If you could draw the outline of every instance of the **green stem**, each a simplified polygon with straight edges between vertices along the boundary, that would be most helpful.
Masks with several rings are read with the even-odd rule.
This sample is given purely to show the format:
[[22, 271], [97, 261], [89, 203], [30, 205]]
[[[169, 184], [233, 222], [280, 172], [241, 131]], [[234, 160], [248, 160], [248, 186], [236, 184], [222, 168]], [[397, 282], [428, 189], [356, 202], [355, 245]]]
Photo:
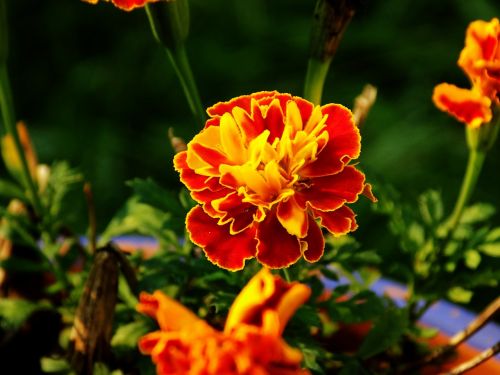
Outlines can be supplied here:
[[281, 270], [286, 281], [289, 283], [291, 282], [291, 278], [290, 276], [287, 268], [282, 268]]
[[186, 98], [191, 111], [197, 123], [201, 126], [203, 126], [206, 120], [206, 116], [200, 97], [196, 83], [190, 65], [184, 45], [173, 50], [166, 48], [167, 54], [172, 64], [183, 89]]
[[37, 216], [40, 216], [42, 212], [42, 208], [35, 183], [32, 178], [28, 165], [24, 150], [22, 146], [16, 126], [16, 120], [12, 98], [7, 68], [5, 64], [0, 64], [0, 106], [2, 113], [4, 125], [7, 133], [11, 135], [13, 139], [15, 147], [21, 161], [23, 177], [27, 189], [29, 193], [31, 202]]
[[459, 195], [448, 223], [449, 237], [451, 239], [456, 228], [460, 220], [464, 210], [474, 190], [486, 156], [486, 152], [478, 150], [469, 150], [469, 157], [464, 177]]
[[329, 70], [330, 64], [332, 59], [330, 58], [323, 61], [313, 57], [309, 59], [308, 64], [305, 82], [304, 93], [304, 98], [308, 100], [317, 105], [320, 105], [325, 81], [327, 75]]

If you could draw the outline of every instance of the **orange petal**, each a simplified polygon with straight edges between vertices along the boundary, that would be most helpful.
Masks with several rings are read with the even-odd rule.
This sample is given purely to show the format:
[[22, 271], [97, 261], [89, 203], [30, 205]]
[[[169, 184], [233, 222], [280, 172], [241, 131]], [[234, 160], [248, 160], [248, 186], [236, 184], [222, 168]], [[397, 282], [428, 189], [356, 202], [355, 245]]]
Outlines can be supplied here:
[[279, 99], [274, 99], [270, 104], [264, 114], [265, 121], [266, 125], [266, 130], [267, 128], [270, 132], [269, 140], [271, 144], [275, 138], [280, 138], [283, 132], [285, 124], [284, 112], [283, 111]]
[[357, 225], [354, 212], [347, 206], [343, 206], [335, 211], [327, 212], [319, 211], [317, 210], [313, 211], [314, 217], [320, 219], [321, 225], [334, 235], [337, 236], [346, 234], [357, 229]]
[[256, 257], [260, 263], [270, 268], [281, 268], [286, 267], [296, 262], [301, 256], [301, 250], [299, 241], [296, 237], [289, 234], [279, 221], [275, 213], [269, 213], [264, 221], [259, 224], [256, 236], [258, 241]]
[[174, 158], [174, 167], [176, 171], [180, 173], [180, 180], [188, 189], [192, 191], [196, 191], [205, 189], [210, 185], [210, 181], [214, 182], [217, 180], [213, 177], [209, 177], [197, 174], [188, 166], [187, 161], [187, 151], [183, 151], [176, 154]]
[[283, 201], [278, 204], [277, 213], [277, 217], [282, 226], [286, 229], [289, 234], [302, 238], [306, 236], [308, 229], [308, 217], [307, 212], [304, 208], [299, 205], [293, 195], [288, 199]]
[[325, 243], [323, 234], [321, 229], [312, 217], [309, 214], [308, 217], [309, 223], [307, 235], [302, 241], [305, 245], [303, 247], [304, 249], [303, 254], [306, 261], [311, 262], [315, 262], [319, 260], [322, 256], [324, 252]]
[[263, 98], [269, 97], [273, 97], [278, 93], [275, 91], [262, 91], [249, 95], [245, 95], [231, 99], [230, 101], [224, 102], [220, 102], [211, 107], [207, 108], [207, 113], [211, 116], [221, 116], [225, 113], [231, 113], [232, 109], [236, 107], [239, 107], [250, 113], [252, 99], [259, 100]]
[[[272, 275], [268, 269], [263, 268], [253, 277], [241, 291], [234, 301], [230, 309], [226, 322], [224, 332], [229, 333], [236, 327], [241, 324], [259, 325], [264, 326], [264, 321], [267, 309], [275, 312], [278, 318], [277, 327], [269, 327], [269, 331], [273, 331], [276, 335], [281, 335], [288, 321], [295, 312], [309, 297], [311, 292], [308, 287], [297, 282], [287, 283], [279, 277]], [[272, 314], [267, 316], [272, 319]]]
[[220, 267], [233, 271], [239, 270], [243, 268], [246, 260], [255, 256], [257, 243], [255, 239], [255, 230], [251, 228], [234, 235], [230, 235], [230, 224], [218, 225], [218, 220], [213, 218], [206, 214], [200, 206], [196, 206], [188, 214], [186, 220], [186, 226], [192, 242], [201, 247], [210, 261]]
[[491, 106], [491, 100], [487, 97], [481, 95], [478, 91], [463, 89], [447, 83], [442, 83], [435, 87], [432, 99], [437, 107], [441, 110], [447, 112], [458, 120], [467, 124], [473, 127], [477, 127], [484, 123], [490, 122], [492, 117]]
[[173, 331], [190, 328], [194, 324], [202, 321], [196, 315], [179, 303], [164, 294], [160, 291], [155, 291], [152, 295], [144, 292], [141, 292], [139, 299], [139, 303], [136, 308], [140, 312], [150, 316], [157, 320], [162, 331]]
[[340, 172], [330, 176], [314, 178], [310, 180], [310, 186], [303, 189], [297, 194], [302, 200], [306, 201], [315, 209], [325, 211], [332, 211], [337, 209], [346, 203], [352, 203], [357, 201], [359, 195], [364, 191], [365, 185], [365, 175], [352, 166], [347, 166]]
[[129, 11], [134, 9], [138, 7], [142, 7], [144, 6], [148, 3], [152, 3], [157, 1], [159, 0], [112, 0], [113, 4], [119, 8], [123, 10]]
[[358, 128], [354, 125], [352, 114], [348, 109], [340, 105], [334, 104], [330, 104], [321, 107], [322, 113], [328, 116], [326, 123], [326, 129], [329, 135], [329, 139], [325, 147], [318, 153], [317, 160], [301, 169], [300, 174], [304, 177], [317, 177], [330, 175], [338, 172], [351, 160], [359, 157], [361, 139]]

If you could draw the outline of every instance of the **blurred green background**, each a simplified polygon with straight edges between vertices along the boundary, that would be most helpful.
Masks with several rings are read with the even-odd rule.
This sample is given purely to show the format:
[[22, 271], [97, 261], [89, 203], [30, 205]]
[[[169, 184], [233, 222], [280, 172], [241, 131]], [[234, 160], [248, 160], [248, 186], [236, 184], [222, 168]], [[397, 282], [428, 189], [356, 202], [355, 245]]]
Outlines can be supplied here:
[[[165, 187], [176, 189], [181, 186], [172, 166], [173, 153], [167, 138], [167, 129], [172, 126], [178, 134], [189, 140], [199, 129], [194, 123], [173, 71], [162, 49], [153, 40], [144, 11], [123, 12], [104, 2], [93, 6], [78, 0], [68, 1], [10, 0], [10, 70], [18, 118], [26, 120], [42, 163], [65, 159], [80, 169], [93, 185], [100, 229], [104, 227], [131, 192], [124, 182], [135, 177], [152, 177]], [[468, 23], [477, 19], [489, 20], [500, 15], [499, 0], [451, 1], [365, 0], [347, 30], [331, 68], [323, 97], [324, 102], [337, 102], [349, 107], [366, 82], [378, 87], [378, 99], [364, 127], [361, 165], [370, 179], [391, 184], [409, 201], [428, 188], [440, 189], [449, 210], [457, 195], [467, 157], [464, 135], [464, 126], [436, 109], [431, 102], [432, 88], [441, 81], [467, 87], [467, 79], [456, 64]], [[191, 0], [191, 28], [188, 50], [204, 104], [208, 106], [232, 97], [261, 90], [277, 90], [301, 96], [307, 62], [310, 27], [315, 1], [285, 1]], [[498, 193], [500, 149], [498, 143], [488, 157], [474, 200], [488, 201], [499, 207], [500, 197]], [[359, 213], [361, 232], [373, 240], [385, 238], [385, 230], [363, 205]], [[75, 211], [84, 209], [82, 203], [75, 201]], [[86, 222], [76, 223], [84, 233]], [[498, 213], [495, 224], [500, 224]]]

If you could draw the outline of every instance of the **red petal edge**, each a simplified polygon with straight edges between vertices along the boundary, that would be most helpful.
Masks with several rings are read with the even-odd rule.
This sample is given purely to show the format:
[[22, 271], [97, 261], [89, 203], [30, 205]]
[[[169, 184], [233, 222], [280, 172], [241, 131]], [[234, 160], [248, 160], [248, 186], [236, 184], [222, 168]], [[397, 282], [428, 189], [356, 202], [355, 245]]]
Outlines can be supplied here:
[[186, 218], [186, 226], [192, 242], [201, 247], [210, 261], [220, 267], [233, 271], [244, 269], [245, 260], [255, 257], [257, 242], [255, 239], [255, 229], [253, 227], [234, 235], [230, 234], [229, 224], [223, 225], [217, 225], [218, 220], [213, 218], [206, 214], [200, 206], [196, 206], [188, 214]]

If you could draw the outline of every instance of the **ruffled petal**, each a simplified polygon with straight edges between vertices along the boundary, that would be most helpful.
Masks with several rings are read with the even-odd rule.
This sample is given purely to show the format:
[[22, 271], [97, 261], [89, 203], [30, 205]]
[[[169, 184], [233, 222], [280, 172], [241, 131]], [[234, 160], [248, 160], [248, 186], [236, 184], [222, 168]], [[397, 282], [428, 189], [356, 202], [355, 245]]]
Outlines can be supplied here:
[[220, 267], [233, 271], [239, 270], [243, 268], [246, 260], [255, 256], [257, 244], [255, 237], [255, 230], [253, 227], [234, 235], [230, 235], [230, 224], [218, 225], [218, 220], [207, 215], [199, 205], [188, 213], [186, 220], [186, 226], [192, 242], [201, 247], [210, 261]]
[[178, 330], [190, 328], [196, 323], [203, 322], [196, 315], [179, 303], [164, 294], [160, 291], [156, 291], [152, 294], [141, 292], [139, 299], [139, 303], [136, 308], [140, 312], [150, 316], [156, 320], [163, 331]]
[[256, 258], [262, 264], [270, 268], [281, 268], [286, 267], [296, 262], [301, 256], [301, 250], [298, 238], [290, 235], [287, 231], [281, 224], [278, 219], [275, 212], [268, 214], [265, 220], [258, 225], [256, 236], [258, 241]]
[[352, 113], [346, 108], [340, 105], [334, 104], [330, 104], [321, 107], [322, 113], [328, 116], [326, 123], [326, 129], [329, 135], [329, 140], [322, 150], [320, 150], [317, 156], [317, 160], [303, 167], [300, 171], [300, 175], [304, 177], [318, 177], [330, 175], [338, 172], [351, 160], [359, 157], [361, 136], [358, 129], [354, 123]]
[[481, 95], [478, 91], [459, 88], [454, 85], [443, 83], [435, 87], [432, 99], [437, 107], [441, 110], [446, 112], [453, 116], [458, 120], [467, 124], [472, 127], [477, 127], [484, 123], [490, 122], [492, 117], [491, 106], [491, 100], [487, 97]]
[[[157, 1], [159, 0], [112, 0], [113, 4], [119, 8], [123, 10], [129, 11], [139, 7], [143, 7], [144, 6], [148, 3], [152, 3]], [[91, 2], [95, 3], [98, 1], [93, 1]]]
[[269, 139], [271, 144], [275, 138], [280, 138], [282, 134], [285, 125], [285, 121], [284, 112], [282, 108], [278, 99], [274, 99], [270, 104], [265, 110], [264, 118], [265, 118], [266, 127], [270, 132]]
[[231, 113], [234, 107], [239, 107], [249, 113], [251, 109], [251, 103], [252, 99], [259, 100], [268, 97], [273, 97], [278, 93], [275, 91], [263, 91], [249, 95], [245, 95], [234, 98], [229, 101], [225, 102], [220, 102], [209, 108], [207, 110], [208, 115], [212, 117], [215, 116], [221, 116], [225, 113]]
[[304, 208], [299, 205], [293, 195], [287, 200], [285, 200], [279, 203], [277, 210], [277, 217], [282, 226], [286, 229], [289, 234], [302, 238], [306, 236], [308, 229], [308, 217], [307, 212]]
[[235, 192], [231, 192], [230, 194], [212, 202], [211, 204], [215, 211], [217, 211], [220, 215], [219, 225], [230, 223], [230, 234], [233, 235], [243, 231], [250, 227], [252, 225], [256, 218], [258, 208], [255, 206], [242, 200], [242, 196]]
[[317, 210], [313, 210], [314, 217], [320, 219], [321, 225], [327, 229], [331, 233], [336, 236], [344, 235], [357, 229], [357, 225], [354, 212], [347, 206], [343, 206], [335, 211], [327, 212]]
[[296, 194], [302, 200], [306, 202], [312, 207], [317, 210], [330, 211], [337, 209], [346, 203], [352, 203], [357, 201], [359, 195], [364, 191], [365, 185], [365, 178], [364, 174], [352, 166], [347, 166], [340, 172], [330, 176], [315, 178], [311, 179], [308, 183], [304, 183], [304, 188]]
[[189, 190], [193, 191], [197, 191], [205, 189], [218, 180], [214, 177], [210, 177], [198, 174], [188, 166], [187, 161], [187, 151], [183, 151], [176, 154], [174, 158], [174, 167], [176, 171], [180, 173], [180, 180]]
[[325, 243], [323, 235], [321, 229], [315, 221], [314, 218], [308, 215], [309, 222], [307, 236], [301, 241], [304, 245], [303, 246], [303, 254], [305, 259], [309, 262], [315, 262], [319, 260], [322, 256], [324, 252]]

